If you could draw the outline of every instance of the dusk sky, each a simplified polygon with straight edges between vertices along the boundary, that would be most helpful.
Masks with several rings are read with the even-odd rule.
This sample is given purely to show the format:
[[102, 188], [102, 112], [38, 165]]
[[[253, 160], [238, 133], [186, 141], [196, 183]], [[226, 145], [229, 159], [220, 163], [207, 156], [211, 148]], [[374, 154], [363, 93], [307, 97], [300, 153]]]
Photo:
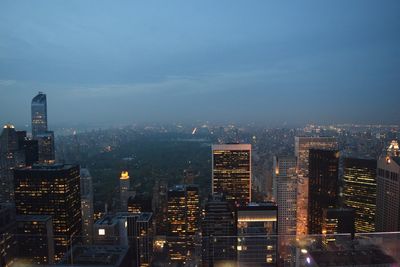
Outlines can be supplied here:
[[269, 125], [296, 124], [312, 122], [321, 123], [400, 123], [400, 1], [169, 1], [23, 1], [1, 0], [0, 6], [0, 123], [28, 124], [30, 120], [30, 100], [40, 90], [47, 94], [50, 126], [75, 123], [124, 124], [139, 122], [215, 121], [244, 122], [256, 121]]

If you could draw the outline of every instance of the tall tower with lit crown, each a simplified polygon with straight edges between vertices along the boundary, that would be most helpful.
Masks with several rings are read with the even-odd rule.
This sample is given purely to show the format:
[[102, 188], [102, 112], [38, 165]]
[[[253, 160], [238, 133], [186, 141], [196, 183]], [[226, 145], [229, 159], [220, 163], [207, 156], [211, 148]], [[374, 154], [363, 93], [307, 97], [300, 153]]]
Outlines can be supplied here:
[[120, 207], [122, 211], [124, 211], [128, 209], [127, 206], [128, 201], [130, 194], [129, 195], [130, 181], [130, 177], [128, 171], [122, 171], [120, 178]]

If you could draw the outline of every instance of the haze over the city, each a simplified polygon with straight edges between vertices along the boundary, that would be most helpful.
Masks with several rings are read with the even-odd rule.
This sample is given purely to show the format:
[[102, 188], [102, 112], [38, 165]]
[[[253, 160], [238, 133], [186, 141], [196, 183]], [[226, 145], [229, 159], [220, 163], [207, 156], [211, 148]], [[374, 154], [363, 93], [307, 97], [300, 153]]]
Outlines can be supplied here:
[[11, 122], [18, 125], [30, 124], [30, 100], [40, 90], [48, 95], [49, 124], [98, 123], [111, 125], [138, 122], [161, 122], [202, 120], [243, 122], [254, 121], [273, 124], [326, 123], [399, 123], [400, 73], [400, 1], [314, 1], [281, 3], [266, 1], [204, 1], [198, 2], [176, 1], [115, 2], [99, 1], [1, 1], [0, 9], [0, 123]]

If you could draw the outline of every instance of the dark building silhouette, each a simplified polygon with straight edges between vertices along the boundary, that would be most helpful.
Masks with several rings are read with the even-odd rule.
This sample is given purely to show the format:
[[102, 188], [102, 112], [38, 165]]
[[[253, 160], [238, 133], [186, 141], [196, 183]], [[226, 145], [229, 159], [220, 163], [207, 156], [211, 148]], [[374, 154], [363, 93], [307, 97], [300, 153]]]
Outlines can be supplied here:
[[128, 202], [128, 212], [138, 213], [143, 212], [152, 212], [152, 198], [146, 194], [140, 193], [136, 193], [135, 196], [133, 196], [129, 197]]
[[344, 158], [343, 193], [343, 203], [345, 206], [353, 208], [355, 211], [355, 228], [356, 232], [375, 232], [376, 193], [377, 188], [376, 179], [377, 161], [370, 159]]
[[308, 216], [308, 226], [309, 234], [322, 234], [323, 216], [323, 211], [324, 209], [336, 207], [338, 203], [339, 182], [338, 178], [339, 160], [339, 152], [336, 150], [328, 150], [310, 149], [309, 154], [309, 193]]
[[75, 165], [53, 164], [55, 165], [33, 165], [32, 168], [23, 168], [14, 170], [15, 194], [15, 200], [17, 215], [50, 215], [53, 219], [53, 225], [55, 244], [55, 259], [58, 260], [65, 254], [72, 241], [78, 241], [80, 238], [82, 226], [80, 188], [80, 174], [79, 166]]
[[54, 243], [53, 226], [52, 217], [48, 215], [18, 215], [16, 219], [17, 223], [17, 231], [18, 251], [18, 258], [30, 262], [30, 264], [54, 264]]
[[235, 218], [229, 204], [221, 194], [210, 195], [205, 206], [205, 210], [204, 217], [202, 221], [202, 262], [203, 266], [212, 266], [226, 262], [236, 262], [236, 233]]
[[0, 203], [0, 266], [9, 266], [12, 262], [16, 254], [17, 245], [15, 237], [16, 230], [15, 209], [14, 205], [9, 203]]
[[322, 234], [326, 235], [325, 242], [326, 243], [332, 242], [336, 241], [335, 233], [336, 235], [341, 233], [345, 234], [349, 234], [354, 238], [355, 230], [355, 210], [351, 208], [328, 208], [323, 210], [323, 217]]
[[2, 132], [0, 136], [0, 202], [8, 202], [12, 201], [13, 197], [13, 169], [19, 166], [24, 166], [24, 152], [20, 149], [18, 140], [19, 136], [13, 125], [7, 123], [3, 128]]

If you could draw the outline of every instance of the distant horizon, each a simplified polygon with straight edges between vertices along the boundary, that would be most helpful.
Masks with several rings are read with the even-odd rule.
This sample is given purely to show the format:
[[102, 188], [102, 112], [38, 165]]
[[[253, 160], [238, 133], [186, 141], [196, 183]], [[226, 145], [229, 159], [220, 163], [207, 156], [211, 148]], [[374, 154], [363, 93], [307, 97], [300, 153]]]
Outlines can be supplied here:
[[398, 103], [400, 98], [400, 2], [390, 0], [382, 2], [366, 0], [324, 2], [310, 1], [303, 3], [279, 3], [260, 1], [245, 3], [226, 1], [207, 1], [192, 3], [171, 0], [168, 4], [150, 1], [113, 3], [71, 0], [63, 4], [45, 0], [40, 2], [20, 1], [1, 1], [0, 6], [0, 122], [24, 125], [30, 121], [30, 101], [39, 90], [47, 94], [49, 125], [102, 124], [118, 125], [138, 122], [213, 121], [245, 123], [251, 121], [268, 125], [303, 125], [311, 122], [321, 124], [335, 123], [400, 124], [400, 111]]

